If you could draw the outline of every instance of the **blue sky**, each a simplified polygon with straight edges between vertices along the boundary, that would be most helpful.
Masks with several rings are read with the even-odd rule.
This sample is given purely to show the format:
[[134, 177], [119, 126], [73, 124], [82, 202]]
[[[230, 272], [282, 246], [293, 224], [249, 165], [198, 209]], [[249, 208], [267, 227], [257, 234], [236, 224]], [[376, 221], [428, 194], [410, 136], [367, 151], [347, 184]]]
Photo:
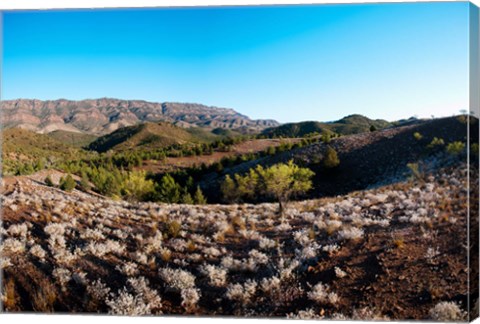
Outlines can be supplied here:
[[105, 97], [159, 101], [193, 102], [234, 109], [253, 118], [271, 118], [283, 122], [307, 120], [334, 120], [353, 113], [360, 113], [372, 118], [392, 120], [413, 116], [446, 116], [468, 108], [468, 24], [469, 4], [465, 2], [450, 3], [426, 3], [243, 7], [233, 7], [46, 11], [3, 12], [3, 48], [2, 99], [28, 98], [47, 99], [65, 98], [74, 100]]

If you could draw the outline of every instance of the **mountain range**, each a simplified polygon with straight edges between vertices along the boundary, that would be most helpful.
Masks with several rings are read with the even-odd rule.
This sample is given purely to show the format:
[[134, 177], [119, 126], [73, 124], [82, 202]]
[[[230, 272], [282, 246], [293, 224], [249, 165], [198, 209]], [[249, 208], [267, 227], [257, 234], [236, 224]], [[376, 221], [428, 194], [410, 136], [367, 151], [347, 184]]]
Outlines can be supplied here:
[[1, 101], [1, 108], [3, 112], [2, 127], [7, 128], [21, 128], [40, 133], [50, 133], [58, 130], [71, 132], [84, 133], [100, 136], [110, 133], [120, 128], [146, 122], [169, 122], [184, 128], [197, 127], [206, 127], [212, 129], [236, 129], [246, 132], [257, 132], [267, 128], [279, 126], [278, 122], [274, 120], [254, 120], [231, 109], [207, 106], [199, 104], [166, 102], [162, 103], [150, 102], [139, 100], [124, 100], [108, 98], [75, 101], [63, 99], [45, 101], [32, 99], [21, 99]]

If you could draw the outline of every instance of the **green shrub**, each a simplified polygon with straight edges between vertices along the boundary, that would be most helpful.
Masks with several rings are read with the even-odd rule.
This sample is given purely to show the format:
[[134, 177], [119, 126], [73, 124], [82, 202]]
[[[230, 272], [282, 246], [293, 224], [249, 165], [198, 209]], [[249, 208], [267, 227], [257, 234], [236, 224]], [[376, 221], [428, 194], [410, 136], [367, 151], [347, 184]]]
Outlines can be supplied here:
[[410, 170], [413, 176], [418, 180], [423, 181], [424, 178], [423, 173], [420, 169], [420, 167], [418, 163], [408, 163], [407, 166]]
[[443, 146], [445, 145], [444, 140], [441, 138], [434, 137], [430, 144], [427, 147], [427, 148], [432, 149], [436, 147]]
[[49, 174], [45, 179], [44, 181], [46, 185], [50, 187], [54, 187], [55, 186]]
[[328, 169], [334, 168], [337, 167], [340, 163], [337, 153], [331, 146], [328, 146], [327, 149], [323, 162], [324, 167]]
[[456, 141], [448, 144], [446, 149], [449, 154], [456, 155], [460, 154], [465, 148], [465, 143], [458, 141]]
[[76, 187], [76, 183], [72, 176], [69, 173], [64, 179], [63, 176], [60, 180], [59, 186], [60, 188], [61, 189], [68, 192], [72, 191]]
[[424, 137], [418, 132], [415, 132], [413, 135], [415, 139], [419, 141], [420, 140]]
[[331, 142], [331, 134], [326, 132], [324, 132], [320, 137], [320, 139], [322, 142], [327, 144]]
[[270, 146], [269, 148], [268, 146], [267, 153], [269, 155], [275, 155], [276, 151], [276, 148], [274, 146]]
[[471, 153], [477, 156], [479, 155], [479, 144], [477, 143], [472, 143], [471, 146]]

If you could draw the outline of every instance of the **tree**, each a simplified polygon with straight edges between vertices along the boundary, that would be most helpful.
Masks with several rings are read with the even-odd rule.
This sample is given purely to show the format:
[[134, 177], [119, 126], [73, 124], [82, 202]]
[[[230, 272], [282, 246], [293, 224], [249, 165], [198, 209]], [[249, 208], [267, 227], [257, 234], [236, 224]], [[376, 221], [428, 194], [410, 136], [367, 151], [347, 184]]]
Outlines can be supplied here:
[[259, 176], [263, 170], [262, 166], [258, 165], [256, 169], [250, 169], [247, 175], [243, 177], [235, 173], [235, 180], [237, 184], [237, 190], [239, 195], [244, 196], [248, 198], [251, 198], [255, 196], [256, 190], [258, 186], [259, 180]]
[[262, 181], [260, 181], [260, 192], [273, 197], [278, 201], [280, 214], [283, 216], [284, 206], [289, 201], [292, 196], [306, 193], [306, 192], [312, 188], [312, 183], [311, 179], [314, 175], [314, 172], [307, 168], [302, 168], [295, 164], [290, 160], [287, 164], [281, 163], [277, 164], [265, 169], [260, 167], [256, 169]]
[[207, 203], [206, 199], [203, 194], [203, 193], [198, 185], [195, 193], [194, 196], [194, 203], [197, 205], [203, 205]]
[[80, 187], [84, 190], [88, 191], [91, 190], [91, 185], [88, 177], [86, 172], [84, 171], [82, 171], [81, 174]]
[[191, 195], [187, 190], [182, 196], [182, 203], [184, 204], [188, 204], [193, 205], [194, 203], [194, 201]]
[[146, 171], [133, 171], [128, 173], [128, 174], [122, 185], [122, 189], [121, 192], [123, 197], [128, 200], [139, 200], [139, 201], [148, 199], [152, 195], [154, 191], [154, 184], [152, 180], [146, 180]]
[[259, 165], [254, 169], [250, 169], [248, 173], [243, 176], [236, 174], [234, 182], [227, 174], [222, 185], [222, 190], [224, 197], [227, 201], [232, 201], [240, 196], [245, 196], [253, 199], [259, 195], [263, 195], [271, 197], [277, 200], [279, 204], [279, 210], [282, 217], [285, 206], [293, 196], [303, 194], [312, 188], [312, 183], [311, 179], [315, 173], [307, 168], [302, 168], [290, 161], [287, 164], [281, 163], [265, 168]]
[[323, 161], [323, 164], [325, 168], [329, 169], [337, 167], [340, 163], [337, 153], [331, 146], [328, 146], [326, 152], [325, 157]]
[[176, 203], [180, 202], [181, 194], [181, 190], [180, 186], [176, 183], [174, 178], [169, 174], [167, 174], [162, 177], [159, 186], [157, 190], [158, 191], [160, 200], [164, 202], [172, 203]]
[[235, 181], [228, 175], [226, 175], [224, 180], [221, 185], [221, 190], [223, 197], [226, 202], [231, 202], [233, 203], [237, 201], [239, 197], [237, 190]]
[[374, 126], [376, 125], [371, 125], [370, 128], [370, 132], [374, 132], [378, 129]]
[[60, 184], [59, 185], [60, 189], [61, 189], [68, 192], [72, 191], [76, 186], [76, 183], [72, 176], [69, 173], [64, 179], [63, 176], [60, 180]]

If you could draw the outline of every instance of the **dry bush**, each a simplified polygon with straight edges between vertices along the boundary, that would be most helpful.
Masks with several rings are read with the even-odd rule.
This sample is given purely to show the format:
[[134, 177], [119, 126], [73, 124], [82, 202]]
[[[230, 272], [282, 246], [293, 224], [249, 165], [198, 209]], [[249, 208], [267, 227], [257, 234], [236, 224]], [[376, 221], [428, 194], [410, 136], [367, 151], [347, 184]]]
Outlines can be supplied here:
[[32, 302], [33, 310], [37, 312], [48, 313], [54, 312], [54, 305], [57, 298], [57, 293], [55, 288], [49, 283], [46, 281], [44, 285], [37, 288], [31, 301]]
[[19, 310], [17, 307], [19, 301], [19, 297], [17, 293], [16, 288], [15, 282], [12, 278], [8, 278], [10, 279], [6, 280], [3, 289], [4, 289], [2, 303], [3, 301], [3, 308], [7, 311], [15, 311]]

